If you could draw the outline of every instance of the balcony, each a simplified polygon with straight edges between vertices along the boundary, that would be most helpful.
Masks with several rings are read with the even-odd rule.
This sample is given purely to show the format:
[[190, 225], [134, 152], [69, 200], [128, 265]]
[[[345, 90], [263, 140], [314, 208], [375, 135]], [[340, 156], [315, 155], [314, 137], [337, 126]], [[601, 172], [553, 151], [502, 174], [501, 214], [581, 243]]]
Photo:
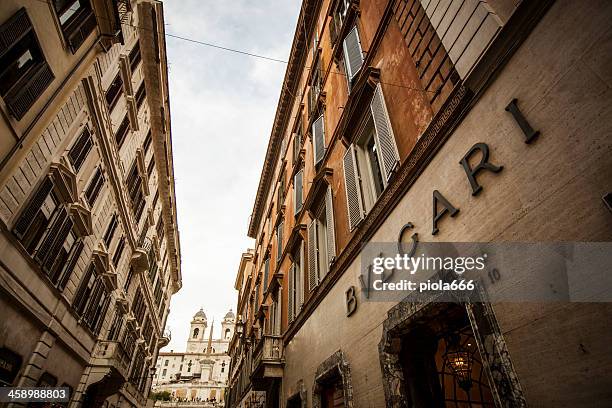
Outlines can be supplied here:
[[282, 336], [278, 335], [263, 335], [261, 339], [256, 344], [253, 353], [253, 370], [251, 376], [251, 380], [255, 390], [265, 390], [272, 381], [282, 378], [284, 362], [283, 353], [283, 345]]
[[92, 365], [99, 366], [113, 367], [125, 378], [127, 378], [130, 361], [130, 356], [127, 355], [120, 346], [119, 342], [115, 341], [99, 341], [92, 355]]
[[169, 330], [165, 330], [160, 338], [159, 337], [158, 344], [158, 348], [162, 348], [168, 345], [171, 340], [171, 333]]

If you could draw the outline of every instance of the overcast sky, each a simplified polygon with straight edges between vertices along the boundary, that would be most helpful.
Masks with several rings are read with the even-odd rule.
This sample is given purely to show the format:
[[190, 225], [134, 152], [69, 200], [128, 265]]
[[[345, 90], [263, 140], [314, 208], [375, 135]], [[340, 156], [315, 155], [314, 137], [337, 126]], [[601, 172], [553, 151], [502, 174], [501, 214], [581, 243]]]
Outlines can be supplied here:
[[[167, 37], [173, 146], [179, 228], [182, 253], [183, 288], [172, 297], [167, 327], [172, 331], [172, 341], [164, 350], [184, 351], [191, 318], [200, 307], [204, 308], [210, 324], [213, 316], [218, 324], [229, 308], [235, 309], [237, 297], [233, 286], [241, 254], [254, 243], [246, 236], [249, 216], [251, 212], [285, 70], [285, 64], [258, 59]], [[300, 5], [300, 0], [236, 0], [228, 1], [196, 0], [164, 0], [166, 33], [281, 59], [287, 61]]]

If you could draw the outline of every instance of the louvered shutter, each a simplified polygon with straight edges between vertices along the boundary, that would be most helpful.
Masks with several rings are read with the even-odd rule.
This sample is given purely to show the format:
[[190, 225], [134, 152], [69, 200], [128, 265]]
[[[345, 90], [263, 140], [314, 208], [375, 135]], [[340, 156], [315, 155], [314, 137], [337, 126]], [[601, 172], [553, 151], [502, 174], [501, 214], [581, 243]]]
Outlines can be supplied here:
[[334, 224], [333, 205], [333, 195], [331, 186], [328, 186], [326, 193], [325, 210], [326, 221], [326, 225], [327, 231], [326, 230], [327, 248], [327, 255], [328, 263], [332, 262], [336, 255], [335, 228]]
[[299, 267], [296, 271], [296, 282], [297, 294], [296, 298], [297, 300], [297, 304], [295, 308], [296, 310], [296, 315], [300, 311], [304, 301], [304, 264], [305, 266], [304, 259], [305, 261], [304, 252], [304, 244], [302, 241], [300, 244], [300, 254], [299, 252], [300, 260]]
[[317, 269], [318, 271], [318, 264], [316, 235], [316, 220], [310, 223], [308, 227], [308, 269], [309, 290], [311, 291], [317, 286], [318, 282]]
[[47, 176], [42, 182], [35, 194], [22, 212], [19, 218], [15, 224], [13, 230], [18, 239], [22, 239], [28, 230], [36, 214], [51, 191], [53, 187], [53, 181]]
[[296, 295], [294, 274], [296, 269], [295, 267], [295, 263], [293, 263], [290, 268], [289, 272], [288, 283], [289, 288], [288, 295], [288, 316], [289, 322], [292, 322], [295, 316], [295, 312], [294, 307], [295, 303], [294, 299]]
[[358, 182], [359, 178], [358, 170], [355, 155], [355, 149], [354, 145], [350, 145], [344, 156], [343, 163], [345, 181], [345, 185], [347, 201], [347, 207], [350, 231], [355, 228], [363, 218], [364, 212], [362, 199]]
[[323, 158], [325, 153], [324, 123], [324, 116], [320, 115], [314, 122], [312, 126], [313, 143], [314, 151], [314, 161], [315, 165], [319, 163]]
[[375, 135], [379, 159], [385, 179], [385, 185], [386, 185], [399, 161], [399, 156], [392, 128], [383, 95], [381, 85], [377, 84], [371, 104], [371, 108], [375, 129]]
[[281, 222], [277, 227], [277, 262], [280, 262], [282, 256], [283, 250], [282, 244], [283, 242], [283, 223]]
[[86, 158], [93, 145], [89, 129], [85, 128], [77, 140], [71, 148], [68, 154], [68, 157], [76, 172], [78, 172]]
[[270, 259], [269, 257], [265, 259], [264, 266], [264, 274], [263, 289], [264, 293], [267, 289], [268, 285], [269, 274], [270, 264]]
[[302, 208], [303, 204], [303, 169], [302, 169], [296, 173], [294, 177], [294, 192], [295, 198], [294, 202], [295, 208], [295, 214], [299, 213]]
[[330, 20], [329, 26], [330, 40], [330, 41], [333, 46], [336, 42], [337, 38], [337, 34], [336, 21], [334, 16], [332, 16]]
[[307, 110], [309, 115], [312, 114], [312, 109], [313, 107], [311, 103], [312, 102], [311, 97], [311, 93], [312, 93], [311, 89], [313, 88], [309, 87], [307, 93], [306, 97], [307, 105]]
[[60, 224], [56, 230], [51, 231], [53, 242], [49, 252], [45, 256], [45, 260], [43, 265], [43, 269], [53, 281], [55, 285], [56, 282], [56, 277], [49, 274], [57, 268], [63, 268], [65, 265], [56, 265], [59, 261], [58, 254], [61, 248], [64, 244], [74, 224], [70, 216], [66, 216], [61, 225]]
[[363, 55], [358, 32], [356, 25], [347, 35], [343, 43], [343, 47], [345, 63], [346, 68], [349, 80], [352, 80], [361, 68], [363, 63]]
[[63, 290], [69, 279], [79, 259], [83, 249], [84, 245], [83, 241], [79, 239], [74, 245], [69, 256], [69, 261], [63, 269], [62, 273], [58, 282], [58, 289]]
[[59, 249], [63, 244], [73, 224], [65, 207], [60, 207], [56, 213], [48, 229], [45, 234], [42, 242], [39, 246], [36, 251], [35, 259], [39, 262], [46, 273], [49, 273]]

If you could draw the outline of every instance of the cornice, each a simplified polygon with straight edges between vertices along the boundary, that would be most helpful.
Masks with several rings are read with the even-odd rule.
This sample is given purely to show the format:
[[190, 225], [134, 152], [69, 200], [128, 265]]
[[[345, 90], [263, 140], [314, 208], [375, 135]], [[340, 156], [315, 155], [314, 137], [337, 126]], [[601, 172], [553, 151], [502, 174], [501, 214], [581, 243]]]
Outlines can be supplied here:
[[270, 189], [274, 171], [280, 151], [281, 141], [288, 124], [294, 102], [294, 95], [296, 94], [305, 59], [309, 49], [308, 42], [300, 32], [304, 30], [308, 39], [312, 33], [313, 23], [316, 18], [322, 2], [321, 0], [305, 0], [302, 6], [295, 32], [287, 69], [285, 75], [268, 145], [252, 212], [247, 235], [255, 239], [264, 209], [266, 198]]

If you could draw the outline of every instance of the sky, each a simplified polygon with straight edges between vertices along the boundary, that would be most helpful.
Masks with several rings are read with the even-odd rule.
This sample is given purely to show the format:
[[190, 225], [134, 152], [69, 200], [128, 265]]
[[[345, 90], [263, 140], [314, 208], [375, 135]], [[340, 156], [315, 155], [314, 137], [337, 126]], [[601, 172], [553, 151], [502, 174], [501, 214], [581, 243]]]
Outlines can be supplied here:
[[[236, 308], [237, 294], [233, 287], [241, 254], [254, 243], [246, 234], [283, 79], [286, 65], [204, 46], [167, 36], [167, 46], [173, 147], [178, 219], [182, 260], [182, 289], [171, 298], [170, 312], [166, 328], [171, 330], [173, 340], [164, 350], [184, 351], [188, 335], [189, 324], [196, 311], [203, 306], [210, 324], [213, 317], [218, 324], [228, 310]], [[287, 61], [301, 2], [297, 0], [241, 0], [223, 1], [201, 0], [164, 0], [166, 33]]]

